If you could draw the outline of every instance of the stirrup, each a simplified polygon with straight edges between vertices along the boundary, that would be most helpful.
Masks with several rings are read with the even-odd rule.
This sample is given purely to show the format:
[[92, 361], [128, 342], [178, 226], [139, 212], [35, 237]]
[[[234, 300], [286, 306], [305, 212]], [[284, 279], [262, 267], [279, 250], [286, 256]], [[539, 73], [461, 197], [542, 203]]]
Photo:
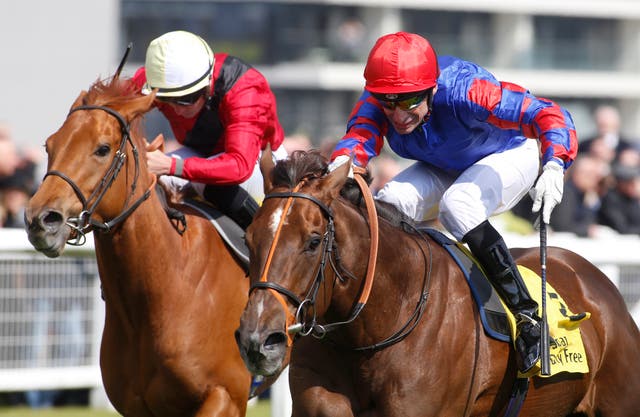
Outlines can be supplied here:
[[536, 315], [532, 315], [525, 313], [520, 312], [513, 315], [516, 321], [516, 326], [519, 327], [523, 324], [525, 323], [529, 323], [533, 325], [538, 326], [540, 322], [540, 318], [539, 320]]

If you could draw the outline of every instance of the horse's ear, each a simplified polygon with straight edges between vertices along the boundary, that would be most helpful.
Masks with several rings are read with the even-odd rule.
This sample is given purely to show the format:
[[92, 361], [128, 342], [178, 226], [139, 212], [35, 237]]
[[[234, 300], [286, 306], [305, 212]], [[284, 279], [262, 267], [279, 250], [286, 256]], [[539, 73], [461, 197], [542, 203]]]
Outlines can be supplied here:
[[84, 90], [82, 91], [81, 91], [79, 95], [74, 102], [71, 107], [70, 110], [81, 105], [82, 105], [83, 101], [88, 92]]
[[130, 120], [132, 120], [136, 117], [143, 114], [147, 113], [151, 108], [155, 99], [156, 91], [154, 90], [151, 94], [142, 96], [130, 101], [127, 105], [126, 109]]
[[324, 197], [326, 197], [329, 202], [338, 197], [348, 178], [350, 173], [352, 173], [352, 162], [353, 158], [350, 158], [347, 162], [343, 163], [323, 178], [323, 185], [321, 188], [325, 193]]
[[269, 143], [266, 147], [263, 151], [260, 160], [260, 169], [262, 174], [263, 180], [263, 189], [266, 194], [272, 187], [271, 174], [275, 166], [273, 159], [273, 154]]
[[147, 144], [146, 147], [146, 151], [148, 152], [152, 152], [156, 150], [159, 150], [164, 153], [164, 137], [162, 133], [161, 133], [156, 136], [156, 137], [152, 142]]

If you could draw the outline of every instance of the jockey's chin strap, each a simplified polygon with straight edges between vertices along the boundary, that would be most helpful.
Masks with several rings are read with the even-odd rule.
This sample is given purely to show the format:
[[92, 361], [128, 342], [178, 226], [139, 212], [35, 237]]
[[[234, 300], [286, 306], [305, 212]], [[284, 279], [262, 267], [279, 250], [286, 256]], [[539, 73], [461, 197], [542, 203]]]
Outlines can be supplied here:
[[[110, 232], [113, 227], [121, 222], [126, 218], [144, 201], [149, 197], [157, 179], [154, 175], [152, 184], [136, 201], [129, 205], [129, 200], [135, 191], [140, 171], [138, 153], [137, 149], [131, 138], [129, 125], [121, 114], [109, 107], [92, 105], [74, 107], [68, 114], [81, 110], [102, 110], [115, 117], [120, 125], [122, 134], [120, 145], [109, 168], [100, 182], [88, 198], [84, 196], [77, 184], [67, 175], [57, 170], [48, 171], [44, 176], [57, 176], [69, 184], [82, 203], [83, 209], [77, 217], [67, 219], [67, 225], [73, 229], [75, 235], [66, 243], [76, 246], [83, 245], [86, 241], [86, 234], [92, 228], [106, 232]], [[109, 221], [99, 222], [92, 218], [93, 213], [116, 178], [124, 164], [126, 157], [125, 147], [128, 141], [131, 145], [134, 157], [135, 167], [134, 179], [131, 186], [131, 192], [124, 203], [125, 207], [119, 215]]]
[[[314, 310], [312, 323], [304, 323], [309, 308], [314, 308], [316, 297], [321, 284], [324, 280], [324, 272], [327, 260], [332, 250], [335, 231], [332, 210], [318, 199], [308, 194], [298, 192], [307, 180], [302, 180], [291, 192], [273, 193], [266, 195], [263, 199], [274, 198], [287, 198], [286, 202], [268, 254], [264, 269], [259, 281], [251, 286], [250, 292], [257, 288], [269, 290], [276, 298], [282, 306], [286, 316], [287, 345], [291, 346], [293, 342], [293, 337], [297, 334], [304, 336], [311, 334], [319, 338], [324, 337], [326, 333], [338, 327], [353, 322], [365, 306], [370, 294], [373, 283], [378, 249], [378, 217], [371, 192], [366, 182], [359, 174], [353, 175], [360, 188], [366, 203], [370, 229], [370, 250], [365, 281], [357, 303], [353, 309], [349, 318], [344, 321], [323, 325], [316, 323]], [[285, 220], [294, 198], [302, 198], [312, 201], [321, 209], [328, 219], [327, 228], [323, 240], [323, 252], [314, 281], [305, 299], [301, 301], [296, 295], [289, 290], [277, 284], [267, 280], [268, 273], [279, 237]], [[295, 316], [291, 314], [288, 308], [287, 301], [283, 295], [291, 301], [296, 307], [297, 311]]]

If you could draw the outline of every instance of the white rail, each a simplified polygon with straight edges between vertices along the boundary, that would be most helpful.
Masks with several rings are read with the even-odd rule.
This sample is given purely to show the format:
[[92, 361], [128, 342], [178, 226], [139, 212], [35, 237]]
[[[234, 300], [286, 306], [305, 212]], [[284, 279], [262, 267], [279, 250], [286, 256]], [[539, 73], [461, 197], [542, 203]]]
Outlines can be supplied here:
[[[58, 259], [49, 259], [33, 250], [24, 231], [20, 229], [0, 229], [0, 391], [18, 391], [44, 389], [88, 388], [94, 391], [92, 397], [95, 405], [108, 405], [102, 386], [98, 361], [100, 337], [104, 319], [104, 306], [101, 300], [92, 237], [83, 248], [68, 247], [64, 256]], [[607, 274], [621, 291], [636, 322], [640, 324], [640, 237], [613, 235], [598, 239], [581, 239], [569, 234], [549, 233], [548, 245], [567, 248], [581, 255], [595, 264]], [[290, 415], [291, 406], [286, 376], [271, 389], [273, 417]], [[510, 247], [537, 247], [540, 239], [535, 235], [525, 236], [505, 234], [505, 239]]]

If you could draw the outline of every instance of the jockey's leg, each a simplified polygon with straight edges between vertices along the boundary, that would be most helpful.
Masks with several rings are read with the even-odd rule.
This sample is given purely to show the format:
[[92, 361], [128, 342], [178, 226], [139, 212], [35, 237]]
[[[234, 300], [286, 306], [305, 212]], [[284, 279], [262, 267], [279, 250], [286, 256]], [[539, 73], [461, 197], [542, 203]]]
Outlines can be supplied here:
[[540, 319], [537, 314], [538, 304], [533, 300], [528, 291], [504, 240], [488, 221], [484, 222], [466, 234], [463, 238], [463, 242], [467, 243], [471, 251], [482, 265], [489, 279], [515, 317], [517, 327], [515, 345], [517, 356], [518, 368], [524, 373], [530, 370], [540, 358]]
[[524, 284], [513, 259], [502, 237], [487, 220], [489, 216], [509, 210], [524, 196], [534, 183], [538, 173], [539, 161], [537, 145], [534, 140], [527, 140], [521, 146], [501, 153], [489, 155], [470, 167], [460, 175], [444, 194], [440, 203], [440, 219], [444, 226], [460, 241], [467, 243], [471, 251], [482, 265], [489, 278], [517, 320], [516, 350], [519, 369], [523, 372], [530, 370], [538, 360], [540, 349], [539, 345], [540, 331], [537, 314], [537, 304], [531, 297]]
[[235, 221], [244, 231], [250, 224], [259, 206], [255, 199], [243, 188], [239, 185], [223, 186], [205, 185], [203, 193], [203, 197], [208, 201], [212, 203], [219, 209]]

